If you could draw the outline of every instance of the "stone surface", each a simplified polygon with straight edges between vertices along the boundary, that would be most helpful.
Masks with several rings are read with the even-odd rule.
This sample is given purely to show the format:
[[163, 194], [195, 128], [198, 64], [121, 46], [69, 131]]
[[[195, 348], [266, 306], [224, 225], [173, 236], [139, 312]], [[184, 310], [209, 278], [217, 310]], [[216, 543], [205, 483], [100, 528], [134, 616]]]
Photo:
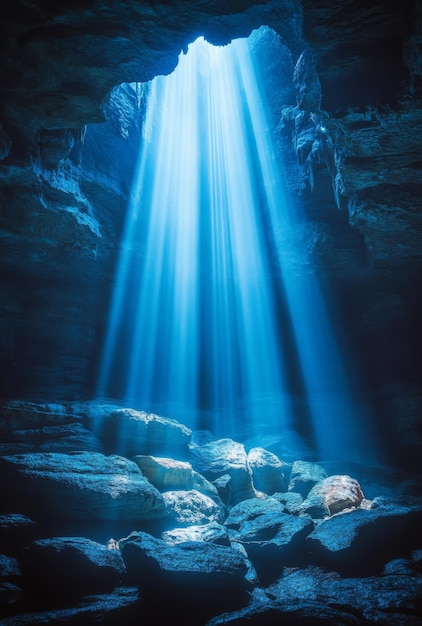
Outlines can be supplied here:
[[419, 529], [422, 518], [422, 507], [420, 503], [406, 506], [398, 504], [387, 504], [378, 508], [369, 510], [360, 509], [338, 514], [321, 522], [306, 539], [312, 562], [345, 575], [374, 575], [380, 572], [386, 563], [396, 557], [407, 556], [419, 543]]
[[283, 465], [279, 458], [273, 453], [260, 447], [256, 447], [249, 450], [247, 460], [249, 468], [252, 474], [253, 485], [255, 489], [268, 495], [271, 495], [276, 492], [281, 492], [285, 490], [285, 475], [283, 469]]
[[204, 614], [209, 617], [230, 607], [244, 606], [248, 598], [247, 589], [249, 585], [246, 579], [249, 567], [247, 560], [237, 551], [229, 547], [203, 542], [189, 542], [181, 544], [169, 545], [164, 541], [141, 532], [135, 532], [120, 541], [122, 553], [130, 579], [139, 585], [142, 594], [150, 604], [156, 618], [169, 614], [169, 605], [171, 608], [172, 620], [180, 619], [180, 623], [205, 623]]
[[160, 491], [168, 491], [180, 489], [183, 490], [188, 490], [193, 488], [193, 471], [190, 463], [167, 458], [156, 457], [145, 455], [136, 455], [133, 460], [141, 470], [143, 475]]
[[245, 548], [250, 559], [257, 571], [260, 582], [264, 586], [275, 579], [286, 565], [299, 564], [303, 561], [305, 554], [305, 539], [312, 531], [314, 526], [309, 516], [296, 517], [284, 512], [284, 507], [275, 499], [270, 497], [261, 499], [246, 500], [233, 507], [230, 512], [225, 523], [228, 529], [230, 540], [242, 543]]
[[72, 598], [97, 593], [105, 593], [124, 583], [126, 572], [120, 551], [109, 549], [105, 546], [98, 543], [82, 537], [56, 537], [36, 541], [23, 550], [19, 558], [19, 564], [21, 568], [25, 585], [41, 596], [60, 598]]
[[14, 430], [5, 438], [4, 443], [0, 444], [0, 450], [4, 455], [17, 454], [21, 452], [33, 452], [37, 451], [46, 452], [61, 452], [86, 451], [101, 452], [101, 444], [94, 434], [87, 429], [79, 422], [54, 426], [46, 426], [42, 428], [34, 429], [24, 429]]
[[237, 612], [220, 616], [210, 621], [208, 626], [254, 624], [276, 625], [281, 623], [329, 626], [338, 625], [390, 624], [397, 626], [404, 624], [415, 626], [420, 623], [419, 610], [422, 579], [409, 576], [395, 576], [356, 578], [341, 578], [313, 567], [293, 572], [285, 576], [261, 593], [255, 593], [250, 606]]
[[182, 490], [178, 491], [167, 491], [163, 493], [163, 497], [167, 516], [173, 520], [178, 524], [183, 524], [188, 526], [202, 524], [207, 524], [215, 521], [220, 523], [224, 521], [226, 514], [224, 506], [211, 498], [195, 490]]
[[247, 462], [247, 455], [244, 445], [228, 438], [224, 438], [201, 445], [190, 445], [191, 460], [193, 468], [210, 480], [214, 480], [226, 474], [231, 477], [231, 498], [230, 502], [234, 504], [254, 495], [252, 481]]
[[301, 511], [308, 514], [312, 517], [318, 519], [338, 513], [345, 509], [358, 507], [361, 503], [364, 496], [358, 481], [346, 475], [333, 475], [322, 480], [315, 485], [308, 494], [301, 507]]
[[180, 543], [195, 541], [204, 541], [215, 544], [221, 545], [230, 546], [230, 542], [227, 530], [224, 526], [216, 522], [209, 522], [211, 523], [200, 525], [192, 525], [186, 528], [177, 528], [163, 532], [161, 538], [169, 544], [172, 545]]
[[24, 512], [45, 520], [57, 518], [71, 519], [136, 520], [160, 518], [164, 512], [164, 503], [161, 495], [142, 475], [136, 464], [122, 457], [116, 456], [105, 456], [98, 453], [76, 452], [72, 454], [58, 453], [33, 453], [0, 458], [0, 467], [5, 480], [2, 506], [8, 508], [19, 505]]
[[314, 485], [321, 480], [327, 477], [325, 470], [320, 466], [318, 464], [304, 461], [295, 461], [292, 467], [288, 489], [288, 491], [300, 493], [303, 497], [306, 497]]
[[128, 408], [115, 410], [104, 418], [103, 423], [97, 424], [102, 441], [109, 452], [123, 454], [127, 456], [142, 455], [153, 453], [165, 456], [175, 454], [187, 453], [188, 446], [191, 436], [191, 430], [175, 420]]

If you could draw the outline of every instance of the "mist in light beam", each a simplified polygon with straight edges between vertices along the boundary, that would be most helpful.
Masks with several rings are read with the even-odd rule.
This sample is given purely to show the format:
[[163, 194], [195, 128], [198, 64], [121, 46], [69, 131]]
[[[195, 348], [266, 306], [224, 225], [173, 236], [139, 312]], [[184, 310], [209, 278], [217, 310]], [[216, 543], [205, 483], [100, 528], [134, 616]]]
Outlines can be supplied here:
[[301, 277], [292, 271], [292, 260], [304, 253], [298, 249], [294, 232], [300, 218], [286, 199], [283, 180], [268, 127], [267, 108], [259, 89], [259, 69], [247, 40], [237, 40], [224, 47], [214, 47], [199, 37], [180, 58], [177, 68], [170, 76], [154, 78], [150, 86], [139, 164], [125, 227], [98, 384], [98, 395], [123, 398], [129, 405], [161, 413], [194, 426], [221, 430], [221, 419], [227, 429], [241, 428], [242, 419], [258, 432], [296, 428], [295, 398], [301, 397], [301, 426], [326, 458], [335, 447], [337, 452], [358, 444], [358, 434], [344, 366], [316, 277]]

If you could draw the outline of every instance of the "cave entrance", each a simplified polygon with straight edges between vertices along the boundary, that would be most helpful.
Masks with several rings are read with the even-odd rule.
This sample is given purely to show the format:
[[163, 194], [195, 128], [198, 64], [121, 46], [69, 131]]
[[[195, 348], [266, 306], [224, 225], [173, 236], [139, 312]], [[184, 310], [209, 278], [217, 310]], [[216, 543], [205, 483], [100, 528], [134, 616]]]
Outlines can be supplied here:
[[303, 254], [297, 234], [301, 218], [296, 207], [286, 195], [283, 170], [273, 137], [272, 107], [264, 96], [262, 67], [255, 42], [266, 31], [262, 29], [247, 40], [239, 39], [224, 47], [215, 47], [200, 38], [191, 44], [170, 76], [155, 78], [150, 85], [138, 167], [122, 245], [98, 386], [100, 396], [120, 397], [131, 406], [178, 419], [196, 428], [207, 428], [216, 433], [267, 432], [280, 431], [301, 437], [324, 450], [325, 458], [356, 443], [353, 414], [344, 368], [316, 276], [296, 273], [296, 260]]

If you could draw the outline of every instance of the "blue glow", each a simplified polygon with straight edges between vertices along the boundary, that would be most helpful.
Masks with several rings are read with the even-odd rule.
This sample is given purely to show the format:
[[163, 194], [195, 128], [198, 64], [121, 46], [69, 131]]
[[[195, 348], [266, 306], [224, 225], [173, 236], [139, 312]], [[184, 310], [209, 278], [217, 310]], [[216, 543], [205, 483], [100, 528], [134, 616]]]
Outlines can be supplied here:
[[316, 278], [295, 271], [296, 261], [304, 258], [296, 234], [301, 218], [286, 200], [282, 173], [275, 155], [259, 84], [259, 73], [247, 40], [237, 40], [227, 47], [215, 48], [200, 38], [180, 57], [178, 66], [171, 76], [155, 78], [151, 84], [139, 165], [126, 223], [99, 380], [99, 395], [123, 397], [128, 404], [167, 415], [201, 428], [203, 415], [214, 421], [218, 433], [218, 420], [223, 420], [226, 430], [244, 420], [263, 433], [270, 426], [281, 431], [295, 428], [294, 397], [301, 394], [306, 399], [304, 411], [308, 432], [325, 458], [359, 444], [359, 439], [343, 364]]

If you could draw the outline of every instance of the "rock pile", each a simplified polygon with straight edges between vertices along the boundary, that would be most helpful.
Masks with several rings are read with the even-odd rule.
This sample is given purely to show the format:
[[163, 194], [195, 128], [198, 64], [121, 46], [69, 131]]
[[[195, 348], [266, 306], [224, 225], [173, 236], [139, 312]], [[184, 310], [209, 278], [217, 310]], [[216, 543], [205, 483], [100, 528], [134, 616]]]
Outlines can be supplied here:
[[[358, 481], [347, 474], [328, 475], [323, 465], [299, 459], [288, 464], [273, 451], [257, 446], [247, 449], [245, 444], [228, 438], [214, 439], [210, 433], [194, 433], [176, 421], [130, 409], [82, 404], [46, 406], [9, 403], [2, 416], [5, 433], [1, 445], [2, 498], [0, 513], [0, 572], [1, 626], [47, 623], [73, 624], [162, 623], [171, 615], [171, 623], [193, 625], [250, 624], [417, 624], [421, 610], [422, 574], [421, 526], [422, 501], [415, 496], [394, 495], [367, 500]], [[19, 410], [26, 428], [19, 427]]]

